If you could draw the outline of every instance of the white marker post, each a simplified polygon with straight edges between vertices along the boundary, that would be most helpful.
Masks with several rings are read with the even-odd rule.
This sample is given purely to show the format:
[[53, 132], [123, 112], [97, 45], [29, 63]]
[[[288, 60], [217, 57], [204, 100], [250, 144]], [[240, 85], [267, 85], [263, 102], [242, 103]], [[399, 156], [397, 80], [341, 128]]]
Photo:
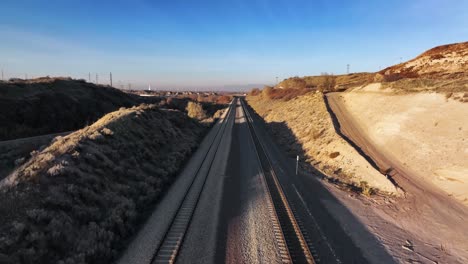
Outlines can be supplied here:
[[296, 175], [298, 175], [298, 168], [299, 156], [297, 155], [296, 169]]

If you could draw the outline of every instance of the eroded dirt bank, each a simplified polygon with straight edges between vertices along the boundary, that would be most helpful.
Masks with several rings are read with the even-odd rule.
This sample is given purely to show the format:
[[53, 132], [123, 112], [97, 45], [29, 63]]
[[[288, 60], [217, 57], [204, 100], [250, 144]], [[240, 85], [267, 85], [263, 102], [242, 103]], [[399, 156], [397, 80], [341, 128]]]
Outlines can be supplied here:
[[[429, 93], [409, 93], [395, 95], [390, 89], [380, 90], [380, 84], [373, 84], [368, 86], [344, 93], [328, 94], [328, 101], [334, 113], [339, 119], [341, 131], [369, 155], [383, 170], [388, 172], [399, 186], [405, 190], [405, 195], [388, 204], [375, 203], [371, 210], [405, 230], [406, 234], [397, 234], [400, 232], [381, 232], [388, 228], [388, 223], [375, 224], [374, 220], [369, 221], [370, 226], [379, 227], [375, 230], [385, 244], [391, 244], [393, 241], [412, 236], [411, 243], [402, 243], [402, 248], [416, 252], [424, 256], [424, 262], [430, 263], [443, 257], [450, 257], [450, 262], [465, 263], [468, 255], [467, 226], [468, 208], [460, 202], [467, 202], [463, 196], [466, 189], [462, 175], [466, 162], [464, 151], [466, 147], [462, 121], [468, 112], [466, 107], [463, 103], [446, 98], [445, 94]], [[413, 243], [416, 239], [431, 247], [424, 249], [419, 245], [417, 250]], [[440, 171], [448, 172], [451, 178], [441, 177]], [[455, 179], [460, 182], [457, 186], [450, 183]], [[443, 168], [451, 168], [450, 172]]]
[[468, 104], [449, 98], [445, 94], [437, 93], [424, 93], [394, 94], [391, 89], [381, 90], [379, 84], [374, 84], [359, 89], [355, 89], [349, 92], [332, 94], [328, 97], [343, 108], [343, 113], [348, 114], [352, 123], [380, 153], [389, 159], [401, 165], [402, 169], [410, 171], [420, 181], [428, 182], [467, 205], [468, 205], [468, 128], [466, 123], [468, 115]]

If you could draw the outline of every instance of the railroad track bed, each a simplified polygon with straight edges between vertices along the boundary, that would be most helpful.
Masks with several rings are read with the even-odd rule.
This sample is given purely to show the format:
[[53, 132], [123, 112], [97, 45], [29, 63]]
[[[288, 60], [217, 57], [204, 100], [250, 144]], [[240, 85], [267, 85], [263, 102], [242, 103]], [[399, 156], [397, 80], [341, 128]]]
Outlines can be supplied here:
[[241, 102], [242, 108], [253, 140], [255, 145], [267, 189], [270, 197], [270, 202], [269, 209], [272, 221], [278, 248], [280, 253], [282, 263], [318, 263], [319, 259], [306, 232], [303, 227], [301, 221], [297, 220], [294, 212], [288, 202], [276, 175], [270, 160], [263, 146], [258, 137], [252, 124], [252, 119], [242, 100]]
[[191, 221], [207, 179], [216, 156], [228, 123], [233, 121], [233, 116], [235, 113], [236, 102], [234, 100], [230, 106], [223, 122], [216, 132], [215, 137], [196, 172], [192, 182], [189, 187], [165, 235], [154, 255], [151, 263], [175, 263]]

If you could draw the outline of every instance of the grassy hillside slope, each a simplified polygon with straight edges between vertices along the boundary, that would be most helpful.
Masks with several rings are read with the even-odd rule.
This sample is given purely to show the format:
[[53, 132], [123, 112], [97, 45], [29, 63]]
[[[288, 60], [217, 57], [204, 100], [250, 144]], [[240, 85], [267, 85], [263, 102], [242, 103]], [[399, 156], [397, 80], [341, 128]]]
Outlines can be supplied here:
[[5, 140], [75, 130], [83, 127], [87, 124], [91, 124], [105, 114], [123, 107], [130, 107], [140, 103], [138, 96], [127, 94], [117, 89], [93, 84], [82, 81], [65, 78], [42, 78], [26, 81], [0, 82], [0, 140]]
[[155, 106], [144, 105], [109, 113], [92, 125], [64, 137], [57, 137], [51, 145], [36, 154], [28, 161], [17, 169], [0, 183], [0, 259], [0, 263], [109, 263], [117, 254], [121, 246], [131, 235], [137, 222], [159, 198], [164, 190], [173, 180], [180, 168], [196, 147], [206, 128], [182, 112], [170, 110], [161, 110]]

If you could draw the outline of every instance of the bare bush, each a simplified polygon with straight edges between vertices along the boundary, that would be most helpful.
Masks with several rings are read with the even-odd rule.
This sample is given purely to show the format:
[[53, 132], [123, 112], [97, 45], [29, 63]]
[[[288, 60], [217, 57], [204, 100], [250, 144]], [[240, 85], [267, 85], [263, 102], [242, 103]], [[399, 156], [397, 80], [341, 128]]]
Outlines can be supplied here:
[[322, 73], [323, 79], [322, 77], [322, 81], [320, 84], [318, 89], [322, 92], [326, 92], [330, 91], [331, 92], [335, 91], [336, 81], [336, 77], [332, 74], [326, 73]]

